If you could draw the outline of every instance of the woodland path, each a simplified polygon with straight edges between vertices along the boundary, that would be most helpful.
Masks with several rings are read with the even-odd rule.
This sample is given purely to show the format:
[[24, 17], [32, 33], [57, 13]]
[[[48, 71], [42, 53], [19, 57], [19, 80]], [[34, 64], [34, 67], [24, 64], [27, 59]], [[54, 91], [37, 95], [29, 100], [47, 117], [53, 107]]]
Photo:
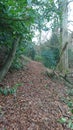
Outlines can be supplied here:
[[65, 98], [67, 97], [66, 93], [66, 89], [63, 83], [59, 83], [58, 81], [54, 80], [53, 81], [46, 75], [45, 74], [46, 69], [41, 63], [33, 61], [30, 61], [26, 68], [21, 70], [12, 72], [7, 75], [3, 82], [4, 85], [11, 87], [16, 84], [19, 83], [23, 84], [17, 89], [16, 97], [16, 99], [14, 95], [10, 95], [6, 96], [0, 95], [0, 130], [70, 130], [65, 126], [60, 124], [58, 121], [61, 117], [67, 115], [68, 109], [66, 105], [62, 100], [65, 96]]

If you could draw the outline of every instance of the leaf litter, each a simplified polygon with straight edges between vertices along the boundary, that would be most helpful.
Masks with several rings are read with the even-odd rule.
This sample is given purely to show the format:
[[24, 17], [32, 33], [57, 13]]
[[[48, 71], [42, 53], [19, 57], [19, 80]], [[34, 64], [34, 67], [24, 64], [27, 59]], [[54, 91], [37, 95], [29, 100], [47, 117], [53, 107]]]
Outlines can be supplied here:
[[2, 95], [0, 95], [0, 130], [68, 130], [70, 129], [65, 126], [64, 126], [57, 121], [60, 119], [60, 118], [68, 113], [68, 108], [66, 104], [60, 99], [63, 97], [67, 98], [66, 91], [66, 87], [62, 84], [64, 83], [60, 83], [57, 81], [53, 81], [48, 77], [45, 75], [44, 74], [46, 70], [46, 69], [41, 63], [33, 61], [30, 61], [26, 68], [27, 69], [22, 69], [18, 71], [13, 71], [11, 74], [10, 71], [2, 82], [3, 86], [9, 86], [10, 88], [16, 84], [21, 84], [20, 88], [19, 86], [16, 93], [16, 98], [15, 95], [10, 95], [10, 94], [6, 96]]

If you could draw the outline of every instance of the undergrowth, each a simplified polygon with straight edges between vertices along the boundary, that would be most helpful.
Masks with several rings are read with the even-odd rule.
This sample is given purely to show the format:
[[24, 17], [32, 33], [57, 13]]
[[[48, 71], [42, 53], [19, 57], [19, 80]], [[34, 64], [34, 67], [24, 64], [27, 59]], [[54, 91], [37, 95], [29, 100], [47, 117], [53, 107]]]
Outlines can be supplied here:
[[71, 129], [72, 130], [73, 130], [73, 92], [72, 94], [73, 90], [73, 89], [69, 89], [67, 93], [68, 93], [68, 99], [64, 99], [64, 102], [67, 104], [68, 108], [68, 112], [69, 116], [65, 117], [64, 116], [61, 118], [60, 118], [59, 122], [64, 125]]
[[11, 94], [12, 95], [17, 92], [17, 88], [23, 84], [15, 84], [14, 86], [10, 88], [11, 87], [7, 86], [4, 88], [0, 87], [0, 94], [7, 96], [7, 95]]

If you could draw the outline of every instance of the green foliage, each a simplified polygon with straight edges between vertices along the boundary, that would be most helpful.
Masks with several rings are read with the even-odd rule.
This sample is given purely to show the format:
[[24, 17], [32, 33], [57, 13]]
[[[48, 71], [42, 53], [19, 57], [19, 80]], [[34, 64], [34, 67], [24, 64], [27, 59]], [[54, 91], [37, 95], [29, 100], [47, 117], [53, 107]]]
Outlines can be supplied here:
[[68, 127], [72, 129], [70, 130], [73, 130], [73, 121], [72, 120], [68, 120]]
[[36, 52], [33, 44], [31, 42], [30, 45], [29, 43], [25, 49], [24, 54], [29, 57], [33, 60], [35, 59], [35, 56]]
[[67, 119], [64, 117], [60, 118], [59, 122], [62, 124], [66, 124], [68, 128], [71, 128], [69, 129], [73, 130], [73, 102], [72, 101], [68, 101], [70, 102], [67, 102], [68, 108], [69, 106], [69, 111], [71, 114], [71, 116]]
[[15, 57], [15, 58], [10, 68], [10, 69], [14, 69], [18, 70], [22, 68], [23, 68], [23, 66], [19, 57]]
[[[40, 58], [35, 58], [35, 50], [32, 44], [32, 39], [34, 35], [33, 32], [36, 32], [34, 31], [39, 30], [40, 33], [41, 31], [42, 30], [47, 31], [49, 30], [49, 26], [48, 28], [47, 23], [51, 21], [54, 17], [56, 25], [55, 23], [54, 25], [52, 21], [50, 27], [51, 29], [55, 28], [55, 24], [57, 28], [57, 24], [59, 21], [58, 19], [61, 12], [59, 11], [58, 10], [58, 2], [56, 2], [53, 0], [44, 0], [46, 1], [40, 0], [19, 0], [15, 1], [11, 0], [1, 0], [0, 3], [0, 39], [1, 43], [0, 45], [1, 47], [5, 46], [7, 48], [7, 52], [4, 57], [4, 61], [5, 61], [11, 50], [13, 42], [13, 40], [19, 36], [21, 36], [21, 40], [19, 44], [18, 49], [16, 53], [16, 56], [12, 65], [12, 68], [14, 68], [14, 67], [18, 69], [22, 67], [22, 66], [18, 57], [20, 57], [21, 54], [24, 54], [34, 60], [34, 59], [41, 60]], [[50, 50], [46, 52], [45, 53], [45, 49], [42, 55], [40, 55], [44, 58], [42, 58], [43, 62], [47, 67], [54, 68], [56, 65], [58, 57], [58, 52], [57, 50], [51, 51], [53, 50]], [[30, 42], [29, 46], [28, 43], [28, 42]]]
[[73, 89], [69, 89], [71, 90], [68, 90], [68, 94], [69, 96], [73, 96]]
[[68, 128], [71, 128], [69, 129], [73, 130], [73, 119], [68, 119], [67, 121], [67, 119], [63, 117], [58, 121], [62, 124], [66, 124]]
[[68, 103], [68, 107], [71, 108], [73, 107], [73, 104], [70, 100]]
[[56, 49], [52, 50], [54, 49], [46, 49], [48, 50], [43, 50], [41, 54], [43, 61], [43, 62], [45, 66], [51, 68], [55, 68], [58, 60], [59, 51]]
[[17, 84], [15, 85], [11, 88], [7, 87], [3, 88], [0, 87], [0, 94], [5, 95], [6, 96], [10, 94], [13, 95], [15, 93], [16, 93], [18, 87], [22, 85], [21, 84]]
[[35, 61], [42, 62], [42, 56], [38, 55], [35, 56]]
[[55, 63], [55, 61], [54, 56], [51, 50], [44, 50], [41, 55], [42, 55], [44, 65], [47, 67], [51, 67], [50, 68], [54, 67]]
[[67, 119], [66, 121], [66, 118], [63, 117], [58, 121], [62, 124], [66, 123]]
[[55, 34], [56, 33], [52, 34], [51, 38], [49, 38], [51, 39], [42, 44], [38, 46], [36, 46], [37, 54], [39, 56], [41, 56], [41, 60], [40, 61], [47, 67], [51, 68], [51, 69], [55, 68], [59, 60], [60, 56], [60, 51], [59, 47], [60, 47], [59, 43], [59, 39], [57, 35]]
[[[31, 43], [33, 35], [33, 34], [31, 30], [30, 31], [30, 27], [34, 22], [34, 16], [35, 16], [34, 14], [35, 12], [33, 8], [32, 9], [32, 5], [30, 8], [30, 4], [28, 7], [28, 3], [30, 3], [26, 1], [28, 0], [14, 1], [10, 0], [6, 1], [2, 0], [0, 2], [0, 39], [1, 43], [0, 45], [2, 52], [4, 48], [5, 47], [7, 51], [6, 52], [4, 55], [4, 62], [2, 63], [5, 63], [5, 61], [7, 58], [12, 48], [12, 46], [14, 39], [15, 39], [19, 36], [21, 36], [21, 40], [18, 47], [16, 54], [16, 56], [12, 65], [12, 68], [14, 68], [14, 67], [18, 69], [22, 67], [22, 65], [20, 63], [19, 58], [22, 53], [24, 53], [24, 49], [26, 45], [24, 45], [30, 41]], [[1, 60], [0, 64], [2, 65]]]

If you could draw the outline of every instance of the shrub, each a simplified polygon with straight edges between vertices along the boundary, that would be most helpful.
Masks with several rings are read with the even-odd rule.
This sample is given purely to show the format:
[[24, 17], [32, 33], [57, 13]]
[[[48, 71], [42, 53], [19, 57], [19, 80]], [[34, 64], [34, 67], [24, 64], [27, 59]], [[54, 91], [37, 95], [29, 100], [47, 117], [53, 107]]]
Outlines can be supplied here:
[[29, 57], [33, 60], [35, 59], [35, 56], [36, 52], [34, 48], [34, 45], [31, 44], [29, 45], [25, 48], [25, 50], [24, 54]]
[[16, 84], [11, 88], [9, 88], [9, 86], [4, 88], [0, 87], [0, 94], [7, 96], [7, 95], [11, 94], [12, 95], [16, 93], [18, 87], [22, 85], [20, 84]]
[[44, 50], [41, 54], [42, 55], [43, 63], [45, 66], [51, 68], [55, 66], [55, 61], [54, 56], [52, 52], [53, 51], [48, 50]]
[[69, 108], [69, 113], [71, 113], [71, 117], [70, 115], [68, 119], [65, 117], [60, 118], [59, 121], [61, 124], [65, 124], [66, 126], [72, 130], [73, 130], [73, 102], [72, 101], [68, 101], [70, 102], [67, 102], [67, 104]]
[[44, 49], [46, 50], [42, 50], [41, 54], [43, 63], [46, 67], [53, 68], [55, 68], [57, 64], [59, 57], [59, 50], [57, 49]]
[[23, 68], [23, 66], [19, 57], [15, 57], [15, 58], [10, 68], [10, 70], [15, 69], [19, 70], [19, 69]]
[[36, 55], [35, 58], [36, 61], [41, 62], [42, 62], [42, 56], [38, 55]]

